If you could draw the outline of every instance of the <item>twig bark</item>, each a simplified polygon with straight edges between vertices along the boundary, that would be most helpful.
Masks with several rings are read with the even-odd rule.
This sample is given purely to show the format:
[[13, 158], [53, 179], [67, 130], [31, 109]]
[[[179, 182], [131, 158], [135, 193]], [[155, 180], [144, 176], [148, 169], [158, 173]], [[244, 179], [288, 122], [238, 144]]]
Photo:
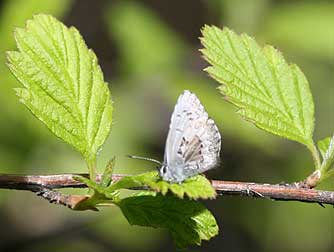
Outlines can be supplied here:
[[[259, 183], [237, 182], [227, 181], [211, 180], [212, 185], [216, 190], [219, 195], [238, 195], [256, 198], [263, 198], [275, 200], [283, 200], [298, 201], [322, 204], [329, 204], [334, 205], [334, 191], [326, 191], [307, 188], [303, 188], [302, 183], [284, 184], [265, 184]], [[0, 188], [4, 189], [25, 190], [34, 192], [53, 203], [65, 205], [72, 208], [80, 201], [88, 197], [87, 196], [81, 195], [66, 195], [58, 191], [54, 191], [54, 189], [67, 188], [83, 188], [87, 186], [82, 183], [74, 180], [74, 177], [79, 175], [88, 177], [88, 174], [68, 174], [46, 175], [0, 175]], [[113, 180], [118, 180], [126, 175], [115, 174], [113, 176]], [[97, 180], [99, 181], [102, 175], [97, 175]]]

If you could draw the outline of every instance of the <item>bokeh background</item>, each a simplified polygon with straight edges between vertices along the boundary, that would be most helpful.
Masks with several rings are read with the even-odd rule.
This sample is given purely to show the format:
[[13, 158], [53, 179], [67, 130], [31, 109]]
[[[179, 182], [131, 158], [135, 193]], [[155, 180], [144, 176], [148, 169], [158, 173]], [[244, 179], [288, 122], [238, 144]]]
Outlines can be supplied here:
[[[245, 32], [255, 37], [261, 44], [270, 43], [283, 52], [287, 60], [299, 65], [309, 80], [314, 99], [316, 111], [315, 141], [334, 133], [334, 1], [217, 0], [199, 1], [152, 1], [24, 0], [1, 1], [0, 12], [0, 173], [39, 174], [85, 172], [86, 166], [79, 154], [55, 137], [20, 104], [12, 89], [19, 85], [6, 67], [4, 52], [15, 48], [12, 32], [15, 26], [24, 27], [24, 21], [37, 13], [52, 14], [69, 26], [73, 25], [79, 29], [89, 47], [95, 51], [110, 87], [114, 102], [113, 129], [98, 158], [99, 168], [103, 167], [111, 156], [117, 155], [116, 172], [132, 174], [154, 169], [154, 165], [136, 160], [127, 159], [124, 155], [133, 154], [162, 159], [171, 112], [178, 96], [186, 88], [196, 93], [219, 127], [223, 137], [221, 167], [207, 173], [208, 178], [273, 183], [300, 181], [312, 171], [312, 160], [306, 148], [296, 143], [273, 136], [254, 127], [235, 114], [235, 108], [223, 100], [217, 89], [218, 83], [209, 78], [202, 69], [207, 65], [198, 51], [201, 47], [199, 42], [200, 30], [204, 24], [227, 26], [238, 32]], [[0, 251], [173, 251], [170, 235], [164, 230], [130, 226], [117, 208], [106, 208], [98, 212], [75, 212], [61, 206], [52, 205], [28, 192], [0, 190]], [[189, 250], [196, 251], [334, 251], [334, 207], [294, 202], [278, 202], [226, 196], [205, 203], [215, 215], [220, 226], [220, 234], [209, 242], [204, 242], [201, 248], [195, 247]], [[334, 191], [334, 179], [323, 184], [319, 187]]]

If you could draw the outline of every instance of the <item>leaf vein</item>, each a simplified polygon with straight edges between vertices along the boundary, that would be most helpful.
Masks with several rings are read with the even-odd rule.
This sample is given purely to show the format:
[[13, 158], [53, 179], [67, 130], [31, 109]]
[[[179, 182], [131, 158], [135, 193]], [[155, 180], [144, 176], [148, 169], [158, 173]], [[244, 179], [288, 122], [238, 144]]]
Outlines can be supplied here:
[[[216, 57], [217, 55], [220, 59], [219, 55], [223, 55], [229, 62], [232, 66], [240, 70], [241, 75], [248, 81], [242, 81], [245, 83], [251, 88], [256, 90], [261, 93], [264, 97], [268, 98], [268, 97], [262, 90], [258, 88], [257, 84], [252, 80], [251, 80], [247, 74], [246, 67], [241, 63], [239, 64], [243, 67], [241, 67], [227, 54], [225, 52], [221, 47], [222, 46], [219, 45], [223, 43], [222, 39], [218, 37], [217, 31], [215, 31], [215, 33], [216, 39], [220, 41], [218, 43], [216, 40], [212, 40], [216, 45], [219, 50], [218, 53], [216, 49], [212, 48], [213, 51], [216, 51]], [[234, 53], [235, 57], [241, 62], [242, 62], [239, 57], [233, 44], [230, 40], [230, 38], [228, 34], [227, 37], [229, 44], [231, 48]], [[248, 82], [252, 84], [253, 85], [249, 85]], [[241, 80], [239, 76], [238, 78]], [[234, 74], [235, 76], [237, 75], [235, 74]]]
[[[59, 83], [60, 81], [52, 71], [49, 71], [49, 68], [45, 68], [43, 64], [39, 64], [37, 63], [42, 61], [39, 61], [38, 58], [38, 54], [35, 53], [28, 45], [23, 42], [28, 50], [33, 54], [31, 55], [27, 53], [21, 52], [24, 58], [24, 56], [26, 56], [33, 62], [39, 66], [40, 68], [44, 70], [44, 73], [48, 73], [51, 74], [47, 76], [51, 77], [49, 76], [51, 75], [55, 81]], [[70, 109], [70, 108], [60, 101], [55, 97], [48, 91], [42, 86], [44, 85], [39, 85], [40, 88], [49, 96], [56, 102], [63, 107], [69, 113], [70, 113], [73, 118], [77, 118], [76, 117]], [[20, 71], [20, 72], [22, 76], [26, 76], [25, 72], [24, 71]], [[32, 57], [35, 56], [36, 58]], [[30, 81], [27, 81], [27, 82], [28, 83]], [[27, 78], [25, 79], [28, 80]]]
[[[77, 77], [76, 84], [78, 92], [77, 95], [77, 105], [81, 99], [81, 73], [80, 54], [78, 46], [78, 41], [76, 40], [75, 33], [70, 31], [69, 31], [73, 40], [74, 46], [75, 44], [76, 55], [75, 60], [76, 58], [76, 71]], [[86, 126], [85, 121], [82, 114], [81, 109], [80, 111], [79, 109], [82, 120], [82, 124], [84, 127]]]
[[[66, 106], [60, 101], [56, 98], [41, 85], [38, 85], [38, 88], [42, 91], [57, 104], [63, 108], [66, 112], [68, 112], [73, 119], [78, 122], [77, 118], [76, 117], [68, 107]], [[16, 71], [20, 72], [22, 80], [23, 79], [25, 79], [26, 82], [28, 82], [28, 78], [26, 76], [25, 72], [22, 71], [17, 68], [16, 67]], [[30, 89], [25, 88], [28, 90]]]
[[[241, 41], [245, 48], [245, 50], [247, 53], [249, 59], [252, 65], [252, 68], [257, 78], [258, 82], [263, 88], [265, 92], [267, 99], [269, 99], [270, 101], [271, 95], [271, 94], [267, 87], [261, 78], [256, 65], [254, 61], [254, 59], [250, 51], [250, 49], [248, 43], [245, 39], [242, 39]], [[273, 101], [275, 104], [274, 100]]]
[[[89, 136], [89, 132], [88, 121], [90, 117], [90, 113], [92, 105], [92, 94], [95, 83], [94, 77], [93, 75], [93, 71], [95, 74], [94, 67], [94, 60], [91, 56], [90, 59], [90, 70], [91, 68], [90, 75], [90, 84], [88, 90], [88, 107], [86, 107], [86, 124], [87, 136]], [[89, 146], [91, 147], [92, 142], [91, 142], [87, 144], [91, 145]]]
[[102, 119], [106, 110], [107, 106], [108, 101], [109, 103], [108, 96], [109, 95], [105, 95], [104, 98], [105, 99], [103, 103], [103, 107], [101, 113], [99, 113], [99, 114], [97, 125], [99, 126], [95, 128], [97, 128], [94, 133], [91, 143], [91, 147], [92, 146], [95, 144], [95, 140], [98, 134], [101, 129], [101, 125]]
[[[256, 90], [261, 93], [261, 95], [265, 97], [265, 98], [269, 98], [268, 92], [267, 94], [266, 92], [267, 90], [265, 89], [264, 91], [258, 87], [257, 83], [252, 80], [248, 77], [246, 65], [245, 67], [243, 63], [241, 62], [243, 62], [239, 57], [236, 51], [236, 49], [231, 40], [230, 34], [228, 32], [227, 35], [227, 41], [228, 41], [230, 46], [236, 57], [239, 61], [241, 66], [243, 67], [245, 72], [244, 75], [249, 81], [251, 84], [252, 82], [252, 87]], [[246, 46], [246, 50], [247, 52], [247, 48]], [[236, 62], [235, 65], [237, 65]], [[249, 52], [248, 55], [249, 57]]]
[[[212, 75], [216, 78], [222, 80], [223, 83], [226, 83], [222, 85], [227, 85], [236, 87], [242, 92], [244, 92], [251, 97], [260, 101], [265, 104], [272, 109], [277, 111], [282, 117], [286, 117], [286, 115], [279, 110], [266, 100], [265, 100], [260, 96], [255, 96], [251, 93], [246, 91], [243, 89], [238, 85], [228, 81], [224, 80], [219, 76], [214, 74], [210, 74]], [[227, 72], [228, 72], [236, 78], [242, 82], [243, 80], [241, 79], [236, 75], [232, 72], [226, 69], [218, 63], [215, 64], [218, 65]], [[244, 85], [247, 86], [251, 88], [252, 87], [247, 84], [246, 83], [248, 82], [244, 82]], [[239, 98], [237, 97], [236, 97], [234, 98]], [[229, 84], [226, 84], [227, 83]]]
[[[44, 42], [41, 38], [39, 34], [35, 31], [34, 35], [44, 50], [44, 52], [48, 55], [50, 59], [54, 60], [57, 66], [61, 68], [62, 72], [67, 80], [69, 84], [72, 83], [71, 79], [68, 72], [66, 68], [64, 68], [63, 62], [59, 61], [59, 58], [61, 54], [62, 56], [62, 51], [58, 46], [57, 41], [55, 41], [52, 34], [50, 34], [48, 30], [42, 25], [39, 27], [41, 27], [46, 34], [47, 34], [51, 41], [52, 45], [56, 51], [56, 55], [52, 54], [53, 50], [50, 50], [49, 48]], [[69, 90], [70, 92], [71, 93], [75, 95], [74, 89], [73, 89], [72, 85], [67, 85], [63, 84], [62, 81], [59, 81], [65, 89]], [[67, 97], [73, 101], [72, 95]]]
[[[299, 104], [300, 110], [298, 111], [304, 111], [304, 107], [301, 99], [300, 92], [301, 92], [300, 90], [298, 78], [294, 69], [291, 69], [291, 66], [289, 66], [291, 70], [293, 77], [294, 88], [295, 94], [297, 98], [298, 106]], [[299, 118], [301, 121], [302, 126], [303, 130], [303, 133], [305, 133], [305, 128], [306, 130], [305, 124], [305, 120], [303, 114], [303, 112], [299, 112], [298, 114]]]
[[278, 94], [282, 102], [284, 109], [286, 112], [287, 117], [290, 118], [291, 121], [295, 121], [294, 120], [289, 107], [286, 102], [285, 97], [283, 94], [279, 80], [278, 81], [277, 71], [274, 67], [272, 62], [270, 61], [268, 61], [268, 66], [270, 70], [273, 77], [273, 79], [276, 84], [275, 86], [277, 87]]

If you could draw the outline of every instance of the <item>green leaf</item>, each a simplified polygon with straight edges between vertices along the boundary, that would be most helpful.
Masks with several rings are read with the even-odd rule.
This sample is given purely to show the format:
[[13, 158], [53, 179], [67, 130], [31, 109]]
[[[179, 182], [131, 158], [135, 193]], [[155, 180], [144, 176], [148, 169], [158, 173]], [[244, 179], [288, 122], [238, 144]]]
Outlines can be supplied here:
[[102, 204], [106, 204], [107, 202], [110, 206], [110, 204], [118, 202], [120, 199], [120, 194], [118, 190], [110, 192], [106, 191], [106, 188], [99, 184], [85, 177], [81, 176], [74, 176], [74, 179], [87, 185], [87, 187], [93, 190], [93, 194], [91, 196], [87, 196], [84, 200], [81, 201], [72, 209], [77, 210], [84, 210], [91, 209], [97, 211], [98, 211], [98, 207]]
[[208, 180], [202, 175], [198, 175], [190, 178], [184, 181], [180, 184], [175, 184], [162, 181], [156, 170], [155, 172], [150, 172], [132, 176], [128, 176], [124, 177], [110, 186], [107, 190], [109, 192], [116, 190], [129, 188], [142, 187], [148, 186], [155, 191], [159, 192], [165, 196], [169, 191], [171, 192], [180, 198], [184, 198], [185, 194], [189, 199], [196, 199], [200, 198], [202, 199], [215, 198], [216, 194], [215, 190], [212, 186], [209, 180]]
[[160, 192], [164, 195], [169, 191], [176, 195], [180, 198], [184, 198], [185, 195], [192, 199], [196, 199], [201, 198], [201, 199], [216, 198], [216, 191], [212, 186], [209, 180], [208, 180], [202, 175], [197, 175], [186, 180], [180, 184], [172, 184], [162, 180], [155, 181], [151, 181], [147, 184], [154, 190]]
[[149, 172], [131, 176], [126, 176], [122, 178], [118, 181], [110, 185], [106, 190], [111, 191], [123, 189], [129, 189], [138, 187], [142, 187], [146, 185], [151, 181], [155, 181], [159, 180], [159, 176], [157, 172], [153, 171], [154, 172]]
[[330, 137], [328, 137], [318, 142], [318, 147], [320, 151], [323, 158], [321, 169], [323, 169], [325, 171], [334, 167], [334, 136]]
[[82, 176], [74, 176], [73, 178], [77, 181], [78, 181], [85, 184], [88, 187], [101, 194], [105, 194], [105, 188], [101, 185], [97, 183], [94, 181]]
[[112, 157], [109, 161], [105, 169], [101, 179], [100, 185], [105, 188], [109, 186], [112, 180], [112, 177], [113, 169], [115, 166], [115, 157]]
[[331, 139], [332, 138], [328, 137], [323, 139], [319, 141], [318, 141], [317, 145], [319, 150], [321, 154], [323, 159], [324, 159], [325, 156], [330, 143]]
[[311, 92], [307, 81], [304, 75], [296, 65], [290, 65], [286, 62], [281, 53], [271, 46], [265, 46], [261, 48], [254, 39], [244, 34], [238, 35], [226, 27], [222, 30], [214, 26], [205, 26], [202, 31], [203, 37], [201, 40], [205, 48], [201, 50], [205, 58], [212, 66], [205, 69], [213, 78], [222, 84], [219, 89], [228, 101], [236, 105], [240, 110], [237, 112], [260, 128], [277, 135], [305, 144], [311, 150], [314, 146], [312, 138], [314, 126], [314, 106]]
[[21, 83], [23, 87], [16, 90], [21, 102], [56, 135], [79, 150], [88, 162], [94, 162], [96, 154], [108, 135], [110, 130], [112, 118], [112, 106], [108, 86], [103, 79], [103, 75], [93, 51], [87, 48], [84, 41], [79, 33], [74, 27], [68, 28], [51, 16], [41, 14], [28, 21], [25, 29], [17, 28], [15, 34], [18, 51], [8, 52], [7, 56], [9, 69]]
[[200, 245], [202, 240], [208, 240], [218, 234], [218, 226], [214, 217], [208, 209], [198, 202], [190, 200], [182, 200], [173, 196], [162, 196], [158, 194], [156, 196], [150, 195], [143, 195], [139, 195], [126, 198], [120, 201], [119, 205], [123, 213], [131, 225], [148, 226], [156, 228], [164, 228], [169, 229], [175, 242], [178, 247], [185, 247], [194, 244]]

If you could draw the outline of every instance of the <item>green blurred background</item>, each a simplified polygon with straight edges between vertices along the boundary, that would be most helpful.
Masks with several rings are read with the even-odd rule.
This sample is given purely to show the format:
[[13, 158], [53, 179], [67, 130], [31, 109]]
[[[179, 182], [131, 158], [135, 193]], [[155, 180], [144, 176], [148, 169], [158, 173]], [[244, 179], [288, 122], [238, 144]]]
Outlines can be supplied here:
[[[79, 154], [56, 138], [20, 104], [12, 89], [19, 85], [6, 67], [4, 51], [15, 49], [12, 32], [15, 27], [24, 25], [24, 21], [37, 13], [47, 13], [56, 16], [68, 26], [73, 25], [79, 29], [89, 47], [95, 51], [110, 87], [114, 102], [113, 129], [98, 158], [99, 168], [103, 167], [111, 156], [117, 155], [117, 172], [132, 174], [154, 169], [154, 165], [136, 160], [128, 160], [124, 155], [133, 154], [162, 159], [171, 112], [178, 96], [185, 88], [195, 92], [219, 126], [223, 137], [221, 167], [207, 173], [208, 178], [272, 183], [300, 181], [312, 172], [312, 159], [304, 146], [268, 134], [245, 122], [234, 113], [235, 108], [223, 100], [217, 89], [218, 85], [201, 70], [207, 65], [198, 51], [201, 47], [198, 39], [201, 27], [205, 24], [227, 26], [238, 32], [246, 32], [254, 37], [261, 43], [269, 43], [282, 51], [288, 61], [299, 65], [309, 80], [313, 94], [316, 110], [315, 141], [333, 133], [334, 127], [334, 1], [328, 1], [219, 0], [201, 1], [132, 1], [8, 0], [1, 2], [0, 9], [0, 169], [1, 173], [41, 174], [69, 172], [86, 172], [85, 164]], [[106, 208], [99, 212], [75, 212], [61, 206], [52, 205], [28, 192], [1, 190], [0, 195], [0, 251], [173, 251], [173, 246], [169, 234], [163, 230], [130, 226], [117, 208]], [[334, 251], [334, 209], [328, 206], [324, 209], [320, 205], [292, 202], [277, 202], [225, 196], [205, 203], [215, 215], [220, 226], [220, 234], [209, 242], [204, 242], [201, 248], [192, 248], [191, 251]], [[319, 187], [334, 191], [334, 183], [332, 178]]]

